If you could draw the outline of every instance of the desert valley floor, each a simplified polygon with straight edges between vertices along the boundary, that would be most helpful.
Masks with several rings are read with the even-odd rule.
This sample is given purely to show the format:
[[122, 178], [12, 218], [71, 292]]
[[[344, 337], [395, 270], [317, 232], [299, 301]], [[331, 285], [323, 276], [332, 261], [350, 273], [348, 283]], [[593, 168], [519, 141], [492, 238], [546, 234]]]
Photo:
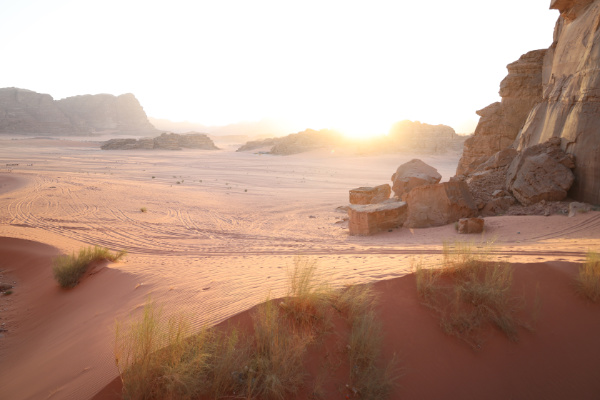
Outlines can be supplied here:
[[[517, 263], [582, 262], [588, 250], [600, 250], [600, 212], [591, 212], [570, 218], [565, 215], [488, 217], [483, 235], [459, 236], [452, 225], [418, 230], [398, 229], [368, 237], [349, 237], [345, 211], [337, 208], [348, 204], [348, 189], [387, 183], [398, 165], [417, 157], [438, 169], [446, 181], [455, 173], [458, 154], [438, 155], [386, 154], [376, 156], [343, 154], [325, 150], [284, 157], [221, 150], [145, 151], [102, 151], [94, 140], [2, 139], [0, 143], [0, 272], [16, 281], [14, 294], [0, 298], [0, 321], [7, 327], [0, 340], [0, 391], [9, 398], [89, 399], [117, 376], [112, 348], [115, 318], [125, 318], [143, 305], [149, 295], [160, 304], [176, 306], [193, 316], [195, 325], [216, 324], [264, 300], [269, 290], [272, 297], [283, 295], [287, 269], [298, 254], [318, 260], [320, 275], [335, 285], [381, 281], [409, 274], [414, 259], [432, 266], [440, 262], [443, 241], [494, 242], [494, 256]], [[61, 291], [53, 280], [48, 260], [59, 252], [68, 254], [86, 245], [98, 245], [129, 252], [122, 262], [108, 265], [70, 291]]]

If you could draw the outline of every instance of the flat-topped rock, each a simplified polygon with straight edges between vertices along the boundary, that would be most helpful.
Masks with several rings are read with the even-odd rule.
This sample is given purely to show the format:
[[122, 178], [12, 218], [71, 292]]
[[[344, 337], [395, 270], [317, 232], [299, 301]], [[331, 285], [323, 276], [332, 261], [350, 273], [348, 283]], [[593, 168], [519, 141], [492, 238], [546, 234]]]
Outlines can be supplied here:
[[378, 185], [380, 186], [370, 187], [362, 187], [350, 190], [349, 193], [349, 198], [350, 204], [362, 205], [369, 204], [373, 204], [380, 203], [390, 198], [391, 188], [389, 184]]
[[363, 205], [350, 205], [348, 209], [349, 221], [349, 229], [350, 235], [371, 235], [383, 231], [396, 228], [402, 226], [405, 222], [407, 210], [407, 205], [405, 202], [393, 201], [388, 201], [383, 203]]
[[101, 150], [122, 150], [145, 149], [181, 150], [183, 148], [214, 150], [218, 149], [210, 138], [205, 134], [194, 133], [188, 134], [163, 133], [161, 136], [155, 138], [131, 139], [112, 139], [101, 145]]

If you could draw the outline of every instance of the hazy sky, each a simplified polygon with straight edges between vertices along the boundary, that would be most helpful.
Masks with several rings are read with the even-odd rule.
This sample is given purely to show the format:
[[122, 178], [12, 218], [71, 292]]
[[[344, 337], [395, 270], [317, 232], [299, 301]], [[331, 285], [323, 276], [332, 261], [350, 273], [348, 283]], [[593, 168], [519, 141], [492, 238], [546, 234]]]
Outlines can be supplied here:
[[527, 51], [550, 46], [558, 11], [548, 10], [550, 0], [428, 0], [344, 1], [230, 0], [162, 1], [142, 0], [0, 0], [0, 87], [18, 87], [50, 94], [56, 99], [81, 94], [109, 93], [113, 94], [134, 93], [149, 116], [180, 121], [185, 120], [213, 125], [273, 118], [287, 120], [298, 130], [306, 128], [338, 128], [356, 134], [386, 132], [394, 121], [406, 119], [451, 126], [459, 132], [471, 132], [478, 118], [475, 111], [498, 99], [499, 84], [506, 74], [506, 65]]

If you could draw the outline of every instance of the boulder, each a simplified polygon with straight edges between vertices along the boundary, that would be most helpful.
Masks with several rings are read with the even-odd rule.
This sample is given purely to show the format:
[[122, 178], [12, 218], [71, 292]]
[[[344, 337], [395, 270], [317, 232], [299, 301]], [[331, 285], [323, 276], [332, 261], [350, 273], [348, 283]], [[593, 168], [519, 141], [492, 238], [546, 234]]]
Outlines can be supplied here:
[[407, 206], [406, 202], [388, 201], [383, 203], [364, 205], [352, 205], [348, 207], [349, 223], [349, 229], [350, 235], [371, 235], [381, 231], [384, 231], [402, 226], [406, 219], [407, 210]]
[[466, 218], [475, 216], [478, 210], [466, 183], [462, 181], [454, 181], [438, 184], [421, 186], [411, 190], [406, 197], [408, 209], [407, 217], [404, 226], [410, 228], [421, 228], [444, 225], [455, 222], [462, 218]]
[[465, 234], [482, 233], [484, 226], [484, 218], [463, 218], [458, 221], [458, 234]]
[[414, 159], [400, 166], [399, 166], [391, 178], [393, 184], [392, 188], [396, 196], [404, 200], [406, 195], [414, 188], [425, 185], [436, 184], [440, 181], [442, 177], [435, 168], [432, 167], [418, 159]]
[[574, 180], [574, 176], [571, 170], [574, 166], [574, 159], [560, 148], [560, 139], [554, 138], [547, 142], [524, 149], [513, 161], [507, 170], [506, 186], [515, 198], [523, 205], [530, 205], [543, 200], [548, 201], [559, 201], [564, 199]]
[[389, 184], [378, 185], [380, 186], [370, 187], [362, 187], [350, 190], [349, 193], [349, 200], [351, 204], [363, 205], [368, 204], [373, 204], [380, 203], [390, 198], [391, 188]]

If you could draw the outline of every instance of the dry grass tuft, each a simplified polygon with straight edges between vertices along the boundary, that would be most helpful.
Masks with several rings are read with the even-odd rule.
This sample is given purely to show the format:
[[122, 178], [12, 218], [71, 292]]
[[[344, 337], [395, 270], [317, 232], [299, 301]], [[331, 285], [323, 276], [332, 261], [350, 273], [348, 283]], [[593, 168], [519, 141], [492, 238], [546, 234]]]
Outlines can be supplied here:
[[459, 243], [454, 246], [444, 245], [444, 261], [441, 268], [425, 269], [420, 264], [416, 266], [416, 276], [417, 290], [424, 304], [440, 315], [442, 328], [447, 333], [458, 337], [475, 349], [481, 348], [481, 330], [487, 325], [492, 325], [505, 334], [510, 340], [517, 341], [519, 327], [531, 329], [530, 324], [523, 322], [519, 316], [524, 307], [524, 299], [511, 294], [513, 275], [512, 265], [506, 263], [489, 261], [489, 246], [477, 251], [467, 244]]
[[109, 249], [97, 246], [80, 249], [79, 254], [72, 253], [72, 255], [63, 255], [56, 257], [53, 261], [53, 273], [55, 278], [61, 287], [69, 288], [78, 285], [80, 278], [85, 274], [91, 262], [107, 260], [115, 263], [127, 253], [123, 250], [113, 254]]
[[288, 272], [289, 296], [282, 301], [268, 299], [254, 310], [252, 333], [234, 329], [204, 329], [192, 336], [185, 318], [178, 316], [166, 319], [153, 303], [148, 302], [140, 319], [129, 324], [127, 330], [117, 323], [115, 346], [115, 358], [123, 383], [123, 395], [125, 399], [179, 399], [204, 398], [223, 399], [227, 398], [283, 400], [293, 397], [305, 384], [307, 377], [304, 358], [310, 345], [316, 344], [316, 338], [328, 329], [327, 316], [337, 309], [348, 318], [351, 331], [348, 347], [349, 360], [353, 366], [350, 380], [361, 399], [383, 399], [388, 395], [396, 376], [393, 363], [387, 368], [379, 368], [382, 340], [382, 329], [375, 312], [375, 296], [370, 286], [350, 287], [338, 292], [316, 282], [316, 263], [307, 259], [297, 258], [294, 262], [294, 268]]
[[588, 299], [594, 302], [598, 302], [600, 299], [600, 254], [595, 252], [589, 251], [586, 256], [586, 260], [579, 268], [579, 272], [576, 281], [579, 292]]

